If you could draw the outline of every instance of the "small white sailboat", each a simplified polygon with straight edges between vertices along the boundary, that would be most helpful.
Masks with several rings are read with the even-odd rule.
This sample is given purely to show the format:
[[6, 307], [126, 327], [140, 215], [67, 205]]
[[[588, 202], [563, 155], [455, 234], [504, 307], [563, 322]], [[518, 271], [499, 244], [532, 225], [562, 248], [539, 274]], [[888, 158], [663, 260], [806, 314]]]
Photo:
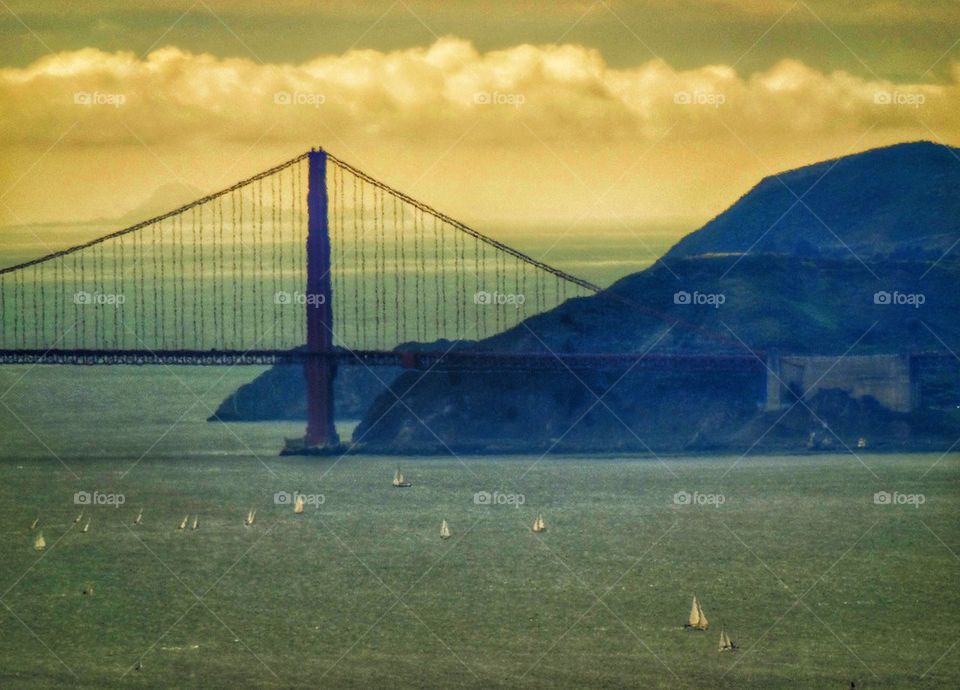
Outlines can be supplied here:
[[718, 652], [732, 651], [736, 651], [738, 647], [729, 637], [722, 629], [718, 645]]
[[91, 521], [89, 518], [81, 530], [84, 533], [90, 532], [89, 531]]
[[256, 511], [253, 509], [251, 509], [246, 517], [244, 522], [245, 526], [251, 526], [254, 524]]
[[451, 538], [452, 534], [448, 524], [446, 520], [443, 519], [440, 531], [440, 535], [442, 539], [446, 539]]
[[188, 523], [188, 516], [184, 516], [180, 523], [178, 527], [178, 530], [184, 530], [186, 527]]
[[294, 505], [293, 510], [295, 514], [303, 514], [304, 510], [304, 500], [303, 495], [297, 494], [294, 501]]
[[542, 514], [538, 514], [532, 528], [534, 533], [541, 533], [546, 531], [546, 526]]
[[82, 520], [84, 514], [82, 510], [81, 513], [75, 518], [74, 523], [77, 524]]
[[199, 522], [199, 516], [197, 515], [196, 514], [192, 523], [191, 528], [192, 530], [196, 530], [198, 528]]
[[406, 480], [399, 468], [398, 468], [395, 473], [393, 481], [393, 486], [397, 488], [407, 488], [413, 485], [410, 482]]
[[34, 549], [37, 551], [43, 551], [46, 547], [46, 543], [44, 538], [42, 532], [36, 536], [34, 543]]
[[143, 523], [143, 509], [141, 508], [138, 513], [133, 523], [135, 525], [142, 525]]
[[684, 626], [685, 629], [698, 630], [706, 631], [710, 625], [697, 598], [694, 594], [691, 609], [688, 621]]
[[36, 529], [39, 523], [39, 517], [37, 517], [32, 523], [30, 527], [31, 531]]

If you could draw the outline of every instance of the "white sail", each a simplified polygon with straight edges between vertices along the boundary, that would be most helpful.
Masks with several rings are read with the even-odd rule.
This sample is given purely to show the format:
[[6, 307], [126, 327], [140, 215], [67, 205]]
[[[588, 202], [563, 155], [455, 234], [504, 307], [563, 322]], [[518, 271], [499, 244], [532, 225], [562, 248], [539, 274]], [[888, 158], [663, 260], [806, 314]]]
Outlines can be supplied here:
[[697, 627], [700, 629], [705, 630], [709, 627], [709, 623], [703, 611], [702, 607], [699, 602], [697, 602], [699, 618], [699, 622]]
[[184, 516], [178, 527], [178, 530], [183, 530], [186, 528], [188, 521], [188, 516]]
[[687, 625], [689, 627], [698, 627], [700, 620], [700, 607], [696, 596], [694, 595]]
[[451, 531], [446, 520], [443, 520], [442, 523], [440, 533], [441, 538], [446, 539], [451, 536]]
[[694, 594], [688, 621], [683, 627], [698, 630], [707, 630], [709, 623], [704, 613], [698, 598]]
[[736, 647], [733, 642], [727, 634], [722, 629], [718, 649], [720, 651], [734, 651]]
[[88, 519], [81, 531], [86, 534], [89, 530], [91, 521]]
[[533, 531], [537, 533], [542, 532], [546, 530], [546, 526], [542, 514], [538, 514], [533, 527]]
[[194, 517], [194, 518], [191, 529], [196, 530], [198, 527], [199, 522], [198, 519], [198, 515]]
[[37, 535], [35, 540], [34, 545], [35, 550], [39, 551], [43, 551], [46, 547], [46, 543], [44, 538], [42, 532]]

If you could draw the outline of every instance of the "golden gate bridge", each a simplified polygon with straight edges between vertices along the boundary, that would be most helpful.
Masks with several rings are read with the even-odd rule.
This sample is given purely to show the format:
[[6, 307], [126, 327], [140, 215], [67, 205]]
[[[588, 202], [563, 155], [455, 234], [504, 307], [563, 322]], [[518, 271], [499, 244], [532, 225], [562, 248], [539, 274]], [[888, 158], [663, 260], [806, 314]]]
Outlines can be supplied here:
[[[764, 371], [763, 353], [725, 350], [714, 354], [501, 352], [483, 341], [572, 298], [600, 294], [615, 300], [598, 286], [522, 253], [391, 187], [322, 149], [315, 149], [164, 214], [75, 246], [0, 270], [0, 364], [109, 364], [226, 365], [302, 363], [305, 369], [308, 420], [304, 447], [332, 448], [340, 444], [334, 424], [333, 380], [338, 366], [352, 365], [485, 371], [643, 367]], [[677, 325], [677, 321], [643, 305], [633, 306]]]

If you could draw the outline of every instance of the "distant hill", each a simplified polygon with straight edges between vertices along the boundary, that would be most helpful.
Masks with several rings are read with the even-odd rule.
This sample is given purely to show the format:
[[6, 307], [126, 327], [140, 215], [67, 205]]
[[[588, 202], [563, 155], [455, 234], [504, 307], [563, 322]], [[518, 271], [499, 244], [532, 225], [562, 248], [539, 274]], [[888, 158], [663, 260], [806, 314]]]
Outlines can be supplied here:
[[[238, 421], [305, 420], [307, 408], [302, 364], [273, 366], [248, 383], [241, 386], [223, 401], [209, 420]], [[383, 383], [393, 381], [401, 370], [388, 367], [378, 368], [372, 371], [360, 366], [340, 367], [336, 375], [334, 383], [335, 412], [338, 420], [354, 420], [362, 417], [372, 401], [384, 390]]]
[[960, 149], [927, 142], [915, 142], [867, 151], [767, 177], [723, 213], [676, 244], [664, 257], [667, 263], [681, 257], [721, 253], [777, 253], [807, 256], [858, 256], [866, 261], [879, 256], [937, 259], [960, 239]]
[[120, 216], [117, 220], [125, 224], [132, 224], [155, 217], [205, 196], [202, 190], [187, 184], [179, 183], [167, 183], [156, 188], [149, 197], [135, 207]]

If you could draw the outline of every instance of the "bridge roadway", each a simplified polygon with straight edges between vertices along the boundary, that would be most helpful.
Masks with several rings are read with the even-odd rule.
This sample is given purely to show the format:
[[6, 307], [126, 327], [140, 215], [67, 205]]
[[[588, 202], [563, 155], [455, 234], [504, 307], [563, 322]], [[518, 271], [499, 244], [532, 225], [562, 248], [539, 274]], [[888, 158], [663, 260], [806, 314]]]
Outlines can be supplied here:
[[294, 364], [317, 360], [342, 366], [356, 365], [397, 367], [418, 370], [498, 372], [502, 371], [623, 369], [628, 368], [686, 371], [765, 371], [765, 353], [711, 354], [629, 353], [608, 354], [531, 352], [527, 353], [503, 353], [458, 350], [445, 352], [435, 351], [354, 351], [339, 349], [329, 352], [312, 353], [300, 350], [152, 350], [148, 349], [126, 350], [51, 349], [47, 350], [0, 350], [0, 364], [138, 365], [257, 365]]

